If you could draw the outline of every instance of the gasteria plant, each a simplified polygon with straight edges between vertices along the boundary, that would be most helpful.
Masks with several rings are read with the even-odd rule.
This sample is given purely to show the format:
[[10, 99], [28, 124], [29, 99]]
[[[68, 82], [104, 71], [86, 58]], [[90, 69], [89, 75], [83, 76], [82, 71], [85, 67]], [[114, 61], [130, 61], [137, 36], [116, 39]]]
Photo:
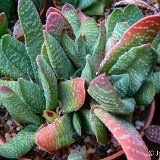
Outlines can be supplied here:
[[[119, 9], [115, 9], [106, 21], [105, 26], [102, 22], [98, 26], [94, 19], [87, 17], [79, 10], [68, 4], [64, 5], [61, 12], [55, 8], [49, 8], [47, 15], [47, 19], [44, 32], [37, 12], [31, 0], [19, 0], [18, 10], [20, 22], [25, 36], [25, 45], [9, 35], [4, 35], [2, 39], [0, 53], [0, 71], [2, 75], [7, 75], [13, 78], [15, 81], [0, 81], [0, 97], [2, 105], [5, 107], [13, 118], [25, 126], [23, 130], [18, 133], [16, 137], [0, 147], [0, 155], [10, 158], [16, 158], [24, 155], [34, 146], [31, 140], [35, 140], [36, 145], [47, 152], [52, 153], [75, 142], [78, 136], [87, 133], [95, 135], [98, 142], [104, 146], [107, 142], [107, 127], [111, 132], [121, 145], [128, 159], [149, 160], [148, 150], [139, 134], [131, 123], [132, 114], [136, 104], [143, 104], [148, 105], [152, 101], [155, 94], [159, 92], [159, 87], [158, 83], [160, 79], [159, 72], [153, 74], [153, 69], [158, 61], [159, 45], [160, 40], [159, 36], [160, 26], [160, 15], [156, 15], [143, 18], [143, 15], [135, 5], [129, 5], [123, 10]], [[39, 128], [44, 122], [46, 118], [47, 124]], [[72, 153], [73, 157], [79, 153]], [[107, 53], [105, 54], [105, 48]]]

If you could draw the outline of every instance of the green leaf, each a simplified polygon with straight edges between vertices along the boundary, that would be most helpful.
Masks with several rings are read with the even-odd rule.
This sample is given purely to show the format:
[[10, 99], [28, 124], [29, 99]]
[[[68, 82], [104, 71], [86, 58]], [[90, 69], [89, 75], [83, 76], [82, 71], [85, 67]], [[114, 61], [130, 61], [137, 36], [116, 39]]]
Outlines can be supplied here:
[[9, 19], [10, 19], [13, 13], [14, 7], [14, 1], [12, 0], [7, 0], [3, 1], [5, 0], [0, 0], [0, 5], [1, 3], [0, 8], [0, 13], [4, 12], [6, 15], [8, 20]]
[[85, 160], [85, 158], [84, 158], [82, 154], [81, 156], [81, 153], [75, 150], [71, 152], [68, 157], [67, 160]]
[[7, 19], [5, 13], [1, 13], [0, 11], [0, 38], [5, 34], [7, 33], [8, 25]]
[[150, 104], [152, 102], [155, 95], [155, 88], [153, 83], [149, 82], [147, 83], [146, 81], [140, 88], [135, 95], [136, 102], [138, 105], [142, 105], [146, 106]]
[[130, 4], [126, 6], [124, 10], [125, 21], [131, 26], [132, 25], [138, 21], [139, 20], [143, 18], [144, 17], [142, 12], [141, 11], [137, 6], [133, 4]]
[[113, 65], [117, 62], [118, 58], [133, 47], [139, 46], [144, 44], [151, 43], [159, 32], [160, 28], [160, 15], [151, 15], [153, 16], [149, 16], [142, 19], [130, 27], [123, 35], [119, 41], [119, 42], [107, 52], [105, 57], [100, 66], [99, 72], [108, 72]]
[[86, 19], [81, 22], [80, 32], [82, 36], [85, 36], [87, 42], [87, 46], [88, 45], [90, 49], [93, 49], [94, 45], [95, 46], [97, 39], [97, 38], [99, 35], [99, 31], [96, 21], [92, 18], [87, 17]]
[[92, 55], [95, 65], [96, 71], [98, 71], [99, 67], [100, 64], [104, 57], [105, 51], [106, 35], [106, 33], [104, 25], [101, 23], [100, 22], [99, 35], [98, 39], [95, 45], [93, 50]]
[[84, 103], [85, 97], [85, 82], [83, 78], [74, 78], [76, 79], [67, 80], [59, 83], [58, 86], [59, 95], [59, 99], [62, 104], [62, 108], [64, 113], [68, 113], [71, 112], [76, 111], [80, 108], [81, 108]]
[[130, 76], [127, 74], [122, 74], [120, 75], [113, 75], [108, 77], [109, 81], [111, 82], [120, 98], [123, 98], [129, 95], [130, 93], [129, 89], [130, 81]]
[[42, 85], [44, 91], [44, 95], [46, 100], [46, 109], [55, 110], [57, 106], [58, 100], [58, 95], [57, 80], [55, 75], [51, 67], [50, 67], [42, 56], [37, 56], [37, 64], [39, 69], [39, 73]]
[[71, 26], [75, 35], [75, 37], [78, 33], [80, 28], [80, 24], [79, 19], [77, 13], [75, 9], [72, 5], [68, 4], [65, 4], [62, 9], [62, 13], [66, 19], [67, 19]]
[[115, 91], [114, 87], [111, 84], [105, 74], [103, 74], [98, 76], [94, 79], [93, 79], [88, 89], [88, 92], [90, 96], [100, 104], [103, 109], [109, 111], [113, 113], [122, 114], [128, 114], [133, 112], [134, 108], [131, 106], [125, 106]]
[[82, 0], [79, 0], [79, 3], [77, 8], [79, 8], [83, 10], [84, 9], [90, 6], [95, 2], [97, 1], [95, 0], [84, 0], [86, 1]]
[[127, 74], [130, 76], [131, 84], [133, 84], [129, 86], [129, 88], [131, 92], [130, 94], [134, 94], [139, 88], [148, 75], [155, 65], [156, 59], [157, 59], [157, 55], [155, 51], [152, 48], [151, 49], [149, 44], [148, 44], [137, 47], [134, 47], [130, 50], [122, 55], [118, 60], [116, 64], [110, 69], [109, 74], [112, 75]]
[[68, 57], [74, 64], [77, 68], [79, 68], [83, 67], [83, 63], [80, 61], [79, 56], [80, 55], [77, 55], [82, 53], [79, 53], [78, 48], [78, 46], [76, 44], [70, 37], [67, 33], [68, 32], [64, 32], [64, 33], [61, 40], [63, 48], [65, 52]]
[[86, 57], [86, 64], [83, 70], [82, 71], [81, 77], [86, 81], [88, 85], [89, 85], [92, 80], [96, 75], [95, 67], [93, 61], [92, 57], [90, 57], [92, 56], [88, 54]]
[[47, 50], [48, 55], [50, 62], [50, 63], [58, 79], [66, 79], [70, 77], [74, 71], [74, 69], [70, 61], [66, 55], [64, 51], [56, 39], [51, 35], [45, 31], [44, 32], [45, 39], [45, 43]]
[[23, 101], [20, 98], [15, 92], [8, 87], [3, 85], [1, 86], [0, 87], [0, 92], [2, 99], [2, 103], [4, 107], [5, 107], [12, 117], [20, 123], [25, 124], [32, 123], [39, 124], [39, 125], [43, 123], [43, 119], [35, 114], [31, 111], [31, 107]]
[[78, 112], [80, 116], [82, 122], [85, 122], [83, 123], [82, 124], [82, 131], [83, 133], [87, 133], [93, 135], [95, 135], [93, 128], [91, 123], [90, 110], [86, 108], [83, 108], [78, 111]]
[[79, 114], [77, 113], [79, 112], [74, 112], [73, 115], [73, 119], [72, 120], [74, 128], [79, 135], [81, 136], [82, 134], [82, 126], [81, 128], [82, 124], [81, 119]]
[[20, 91], [19, 95], [22, 100], [26, 102], [30, 107], [31, 105], [31, 110], [35, 113], [42, 113], [45, 108], [45, 100], [43, 90], [41, 86], [36, 84], [36, 83], [31, 82], [21, 78], [19, 80], [18, 78], [19, 91]]
[[46, 151], [50, 153], [53, 153], [58, 150], [68, 146], [69, 145], [75, 141], [75, 139], [73, 139], [73, 137], [75, 133], [75, 131], [72, 125], [72, 118], [71, 114], [64, 114], [63, 116], [57, 119], [52, 123], [41, 129], [36, 133], [36, 143], [41, 149]]
[[29, 55], [34, 73], [35, 77], [35, 78], [38, 82], [38, 69], [36, 63], [36, 56], [41, 53], [41, 48], [44, 41], [43, 34], [43, 27], [38, 13], [32, 1], [30, 0], [19, 0], [18, 3], [18, 12], [21, 25], [24, 33], [25, 39], [25, 43], [28, 55]]
[[132, 125], [126, 121], [111, 114], [102, 109], [98, 108], [96, 108], [95, 110], [94, 108], [94, 113], [105, 125], [111, 132], [112, 134], [117, 140], [122, 147], [123, 150], [128, 160], [135, 159], [135, 160], [142, 159], [150, 160], [150, 156], [148, 150], [148, 149], [145, 144], [141, 137], [141, 136], [136, 130], [133, 125]]
[[49, 61], [48, 52], [47, 54], [47, 49], [44, 43], [43, 44], [41, 50], [41, 54], [47, 63], [51, 66]]
[[17, 79], [22, 76], [21, 75], [21, 74], [19, 70], [14, 66], [13, 66], [6, 56], [4, 54], [1, 48], [1, 39], [0, 41], [0, 74], [3, 75], [8, 75], [10, 77]]
[[33, 76], [32, 65], [31, 67], [31, 62], [27, 54], [27, 52], [24, 44], [20, 42], [10, 35], [6, 35], [2, 37], [2, 50], [5, 55], [7, 58], [11, 63], [12, 64], [17, 68], [24, 74], [29, 76]]
[[124, 33], [129, 27], [128, 23], [124, 22], [120, 22], [119, 24], [118, 22], [114, 28], [113, 32], [112, 33], [112, 37], [116, 39], [117, 41], [120, 40], [120, 39]]
[[107, 129], [104, 124], [100, 121], [100, 119], [96, 116], [95, 115], [93, 112], [91, 115], [91, 123], [95, 134], [97, 139], [98, 143], [102, 145], [107, 145], [107, 140], [108, 136]]
[[150, 83], [153, 83], [155, 88], [156, 93], [159, 94], [160, 94], [160, 82], [159, 84], [160, 80], [160, 72], [154, 72], [156, 73], [151, 73], [146, 81]]
[[106, 35], [106, 39], [110, 38], [112, 35], [112, 33], [117, 23], [122, 22], [124, 22], [124, 14], [122, 10], [118, 8], [117, 7], [105, 21]]
[[39, 128], [38, 127], [37, 125], [30, 124], [32, 125], [29, 125], [19, 132], [16, 136], [16, 137], [13, 138], [8, 142], [3, 145], [0, 146], [0, 155], [7, 158], [18, 158], [24, 155], [30, 151], [34, 146], [34, 143], [30, 140], [32, 136], [37, 132], [35, 131]]

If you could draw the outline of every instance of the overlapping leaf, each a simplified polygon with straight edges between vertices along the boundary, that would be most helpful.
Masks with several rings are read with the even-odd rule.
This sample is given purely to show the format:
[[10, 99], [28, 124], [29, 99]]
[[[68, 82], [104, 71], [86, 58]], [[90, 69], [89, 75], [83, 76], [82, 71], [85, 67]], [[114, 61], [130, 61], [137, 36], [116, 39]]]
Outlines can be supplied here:
[[66, 55], [64, 51], [56, 39], [51, 35], [45, 31], [44, 32], [45, 40], [45, 44], [46, 46], [49, 59], [51, 65], [58, 79], [66, 79], [70, 77], [68, 76], [71, 76], [74, 71], [74, 69], [70, 61]]
[[72, 125], [72, 117], [70, 114], [66, 114], [61, 117], [57, 119], [52, 123], [41, 129], [36, 133], [36, 141], [35, 143], [42, 149], [50, 153], [54, 153], [53, 152], [63, 148], [69, 145], [75, 141], [73, 138], [75, 131]]
[[95, 115], [100, 119], [111, 132], [113, 135], [117, 140], [122, 147], [126, 155], [128, 160], [139, 159], [151, 160], [148, 150], [140, 135], [133, 126], [129, 123], [119, 118], [117, 118], [104, 110], [99, 108], [95, 108], [94, 111]]
[[128, 106], [124, 105], [122, 101], [120, 99], [115, 91], [114, 87], [111, 84], [107, 78], [105, 74], [103, 74], [98, 76], [94, 79], [93, 79], [89, 87], [88, 92], [92, 98], [96, 100], [100, 105], [101, 103], [101, 107], [105, 110], [109, 111], [113, 113], [122, 114], [128, 114], [133, 112], [134, 108], [133, 106]]
[[21, 25], [24, 33], [25, 39], [25, 43], [27, 50], [28, 55], [29, 55], [34, 73], [35, 77], [35, 78], [38, 82], [38, 71], [36, 63], [36, 56], [41, 53], [41, 48], [44, 41], [43, 34], [43, 27], [38, 13], [32, 1], [30, 0], [19, 0], [18, 7], [18, 12]]
[[117, 44], [111, 49], [107, 52], [105, 57], [100, 66], [101, 73], [102, 72], [108, 72], [110, 68], [114, 65], [120, 56], [131, 49], [133, 47], [148, 43], [151, 43], [159, 32], [160, 28], [160, 15], [152, 15], [154, 16], [149, 16], [142, 19], [130, 27], [124, 34]]
[[41, 124], [43, 123], [43, 119], [35, 114], [31, 111], [31, 107], [23, 101], [20, 98], [15, 92], [8, 87], [3, 85], [1, 86], [0, 87], [0, 94], [3, 106], [5, 106], [5, 107], [12, 117], [20, 123], [23, 124], [33, 123], [37, 124]]
[[31, 124], [26, 127], [16, 135], [17, 136], [13, 138], [8, 142], [3, 145], [0, 146], [0, 155], [5, 157], [8, 158], [18, 158], [29, 152], [33, 147], [34, 145], [32, 141], [31, 142], [31, 137], [35, 134], [37, 129], [38, 129], [38, 126], [36, 125]]
[[83, 78], [74, 78], [76, 79], [67, 80], [59, 83], [58, 86], [59, 95], [59, 99], [62, 104], [62, 108], [65, 113], [72, 112], [77, 110], [82, 107], [83, 103], [84, 105], [85, 95], [86, 97], [85, 88], [85, 82]]
[[39, 73], [42, 85], [44, 92], [44, 94], [46, 102], [46, 109], [55, 110], [55, 109], [57, 106], [58, 99], [58, 95], [57, 80], [55, 75], [52, 69], [47, 63], [42, 56], [37, 56], [37, 64], [39, 69]]
[[5, 13], [1, 13], [0, 11], [1, 15], [0, 13], [0, 38], [5, 34], [7, 33], [8, 25], [7, 19]]

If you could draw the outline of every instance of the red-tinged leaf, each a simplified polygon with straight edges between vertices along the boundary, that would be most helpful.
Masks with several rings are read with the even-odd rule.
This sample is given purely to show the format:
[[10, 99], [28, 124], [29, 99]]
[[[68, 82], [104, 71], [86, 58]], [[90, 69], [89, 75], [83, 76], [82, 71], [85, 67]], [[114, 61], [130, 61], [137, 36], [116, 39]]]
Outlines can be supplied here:
[[105, 57], [100, 66], [100, 71], [103, 72], [105, 71], [108, 72], [110, 68], [114, 65], [119, 57], [123, 54], [128, 51], [133, 47], [148, 43], [152, 43], [152, 42], [160, 30], [160, 15], [152, 15], [154, 16], [149, 16], [142, 19], [130, 27], [123, 35], [117, 44], [111, 49], [107, 52]]
[[59, 118], [54, 121], [54, 122], [39, 130], [36, 134], [36, 139], [35, 143], [43, 150], [48, 151], [46, 152], [52, 153], [69, 145], [75, 141], [73, 138], [75, 131], [72, 125], [72, 117], [70, 114], [66, 114]]
[[83, 23], [81, 22], [87, 19], [87, 16], [84, 14], [83, 13], [78, 7], [77, 12], [77, 14], [81, 23]]
[[140, 135], [132, 125], [126, 121], [123, 120], [119, 118], [117, 118], [104, 110], [99, 108], [100, 109], [96, 108], [95, 110], [94, 108], [94, 113], [105, 125], [111, 132], [113, 135], [117, 140], [122, 147], [126, 155], [128, 160], [151, 160], [148, 150]]
[[140, 7], [145, 8], [152, 11], [156, 11], [157, 10], [153, 7], [149, 5], [145, 2], [142, 0], [122, 0], [122, 1], [115, 3], [114, 6], [121, 5], [134, 4]]
[[57, 13], [61, 15], [62, 16], [63, 16], [60, 11], [56, 8], [54, 7], [50, 7], [47, 11], [46, 15], [46, 19], [48, 17], [50, 13]]
[[160, 144], [160, 126], [156, 125], [152, 125], [146, 129], [145, 130], [145, 136], [151, 141], [155, 143]]
[[6, 34], [8, 27], [7, 17], [6, 17], [5, 13], [1, 13], [0, 16], [0, 39], [2, 35], [3, 36], [5, 34]]
[[129, 106], [124, 103], [118, 96], [114, 88], [110, 82], [109, 81], [105, 74], [102, 74], [93, 79], [89, 86], [88, 91], [89, 95], [100, 104], [101, 104], [101, 108], [102, 108], [107, 111], [109, 111], [113, 113], [122, 114], [128, 114], [133, 112], [134, 108], [134, 106], [130, 105]]
[[59, 97], [61, 104], [62, 102], [62, 107], [65, 113], [72, 112], [77, 110], [82, 107], [83, 103], [84, 105], [85, 95], [85, 82], [83, 78], [74, 78], [76, 79], [68, 80], [64, 81], [59, 83], [58, 87], [59, 93]]
[[62, 31], [64, 28], [65, 24], [65, 20], [62, 16], [61, 14], [54, 12], [52, 12], [48, 15], [45, 28], [47, 32], [51, 33], [53, 35], [61, 35]]
[[117, 41], [114, 37], [110, 37], [107, 41], [106, 44], [105, 52], [106, 50], [106, 52], [110, 50], [117, 42]]

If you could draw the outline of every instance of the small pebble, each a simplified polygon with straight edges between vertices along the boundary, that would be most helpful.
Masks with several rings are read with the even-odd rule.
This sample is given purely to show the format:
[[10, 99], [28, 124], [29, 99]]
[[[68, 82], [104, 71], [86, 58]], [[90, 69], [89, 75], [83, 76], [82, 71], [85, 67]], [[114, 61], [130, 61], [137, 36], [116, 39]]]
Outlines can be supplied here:
[[86, 146], [82, 146], [81, 151], [80, 149], [80, 153], [84, 156], [86, 155]]
[[139, 130], [142, 128], [139, 126], [135, 126], [136, 129]]
[[140, 121], [137, 120], [135, 123], [136, 126], [144, 127], [144, 122]]
[[54, 154], [52, 158], [52, 160], [59, 160], [60, 159], [59, 156], [60, 155]]
[[22, 128], [18, 127], [17, 126], [16, 131], [20, 131], [21, 129]]
[[84, 139], [84, 142], [91, 142], [91, 138], [92, 137], [88, 136]]
[[140, 107], [140, 111], [144, 111], [145, 110], [145, 106], [141, 105]]
[[108, 155], [109, 154], [113, 151], [112, 150], [111, 148], [107, 150]]
[[12, 119], [8, 119], [10, 120], [7, 120], [6, 124], [9, 126], [11, 126], [13, 124], [13, 120]]
[[96, 150], [92, 148], [89, 148], [87, 151], [88, 155], [89, 154], [95, 153]]
[[9, 133], [5, 133], [5, 138], [7, 138], [5, 139], [10, 138], [10, 134]]

